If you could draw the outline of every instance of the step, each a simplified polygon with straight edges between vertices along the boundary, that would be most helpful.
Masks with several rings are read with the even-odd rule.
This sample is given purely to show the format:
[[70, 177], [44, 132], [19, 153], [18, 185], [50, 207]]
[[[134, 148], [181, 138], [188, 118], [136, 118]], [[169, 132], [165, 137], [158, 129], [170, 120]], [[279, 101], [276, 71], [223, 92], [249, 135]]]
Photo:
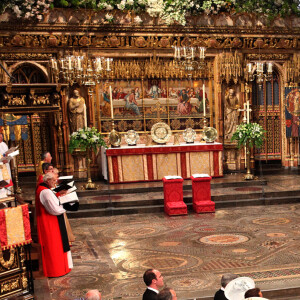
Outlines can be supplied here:
[[[111, 202], [111, 205], [104, 208], [97, 208], [81, 209], [75, 212], [68, 212], [68, 218], [78, 218], [97, 217], [104, 216], [121, 215], [130, 214], [147, 213], [164, 212], [164, 207], [163, 200], [161, 200], [161, 204], [153, 205], [154, 204], [149, 205], [146, 200], [142, 203], [145, 205], [133, 205], [135, 202], [130, 205], [116, 206]], [[218, 200], [212, 199], [215, 203], [216, 209], [221, 209], [233, 207], [255, 206], [258, 205], [272, 205], [285, 204], [300, 203], [300, 195], [298, 196], [287, 196], [266, 198], [266, 197], [249, 198], [237, 200]], [[192, 198], [184, 198], [185, 203], [187, 204], [188, 210], [192, 211]]]

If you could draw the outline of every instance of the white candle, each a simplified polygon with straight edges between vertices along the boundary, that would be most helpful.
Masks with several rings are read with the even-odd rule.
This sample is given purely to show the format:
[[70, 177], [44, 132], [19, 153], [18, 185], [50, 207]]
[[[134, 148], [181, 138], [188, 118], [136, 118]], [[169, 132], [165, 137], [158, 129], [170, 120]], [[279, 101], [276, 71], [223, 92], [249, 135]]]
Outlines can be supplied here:
[[206, 104], [205, 101], [206, 103], [205, 98], [205, 85], [203, 82], [203, 114], [205, 118], [206, 116]]
[[84, 125], [86, 129], [87, 127], [87, 113], [86, 104], [84, 104]]
[[250, 121], [250, 111], [249, 104], [249, 100], [247, 100], [247, 125]]
[[248, 65], [248, 72], [251, 73], [252, 69], [252, 64], [250, 63], [246, 64]]
[[175, 48], [174, 55], [175, 60], [177, 57], [177, 47], [175, 45], [174, 50]]
[[184, 52], [184, 57], [186, 57], [186, 47], [183, 48]]
[[243, 112], [244, 116], [243, 119], [244, 123], [247, 123], [247, 120], [246, 113], [247, 110], [246, 105], [247, 107], [246, 103], [244, 103], [244, 107]]
[[107, 62], [107, 71], [110, 71], [110, 67], [109, 63], [110, 61], [108, 57]]
[[81, 60], [79, 56], [78, 59], [78, 69], [81, 69]]
[[113, 119], [114, 118], [113, 109], [113, 104], [112, 93], [112, 89], [110, 85], [109, 88], [110, 98], [111, 112], [111, 118]]
[[54, 68], [54, 61], [55, 60], [51, 59], [51, 66], [53, 70]]
[[180, 52], [181, 48], [179, 46], [177, 49], [178, 53], [177, 51], [177, 58], [180, 59], [181, 53]]
[[270, 61], [268, 64], [268, 73], [272, 73], [272, 64]]
[[194, 48], [193, 47], [191, 48], [192, 60], [194, 57]]

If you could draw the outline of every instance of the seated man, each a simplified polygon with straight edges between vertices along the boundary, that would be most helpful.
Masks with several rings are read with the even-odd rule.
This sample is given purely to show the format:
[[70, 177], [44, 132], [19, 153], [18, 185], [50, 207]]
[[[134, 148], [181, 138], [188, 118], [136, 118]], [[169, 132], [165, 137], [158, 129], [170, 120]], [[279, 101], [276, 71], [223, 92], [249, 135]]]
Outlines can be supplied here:
[[174, 290], [169, 288], [165, 288], [159, 292], [157, 296], [157, 299], [160, 300], [177, 300], [177, 298], [176, 294]]
[[87, 300], [101, 300], [101, 294], [98, 290], [94, 289], [96, 290], [90, 290], [86, 293], [85, 298]]
[[157, 299], [157, 295], [159, 291], [159, 288], [163, 287], [164, 283], [163, 282], [163, 277], [159, 271], [154, 269], [149, 269], [144, 273], [143, 278], [145, 283], [147, 287], [147, 288], [143, 295], [143, 300], [155, 300]]

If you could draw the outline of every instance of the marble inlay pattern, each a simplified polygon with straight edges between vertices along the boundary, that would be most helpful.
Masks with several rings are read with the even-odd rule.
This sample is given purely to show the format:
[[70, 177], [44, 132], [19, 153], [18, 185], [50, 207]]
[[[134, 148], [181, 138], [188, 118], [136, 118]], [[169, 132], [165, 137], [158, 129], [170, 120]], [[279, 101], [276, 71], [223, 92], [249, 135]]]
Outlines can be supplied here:
[[[69, 220], [77, 239], [72, 248], [74, 268], [68, 275], [60, 278], [50, 278], [48, 282], [51, 294], [51, 299], [63, 300], [78, 299], [88, 290], [98, 288], [102, 293], [104, 299], [127, 299], [131, 300], [140, 299], [145, 287], [142, 278], [143, 272], [148, 268], [157, 268], [162, 272], [165, 284], [175, 289], [180, 299], [192, 298], [212, 295], [219, 288], [221, 275], [225, 272], [232, 272], [240, 275], [253, 277], [261, 289], [274, 289], [290, 287], [299, 285], [300, 279], [300, 256], [299, 252], [300, 230], [300, 218], [299, 214], [300, 204], [267, 206], [260, 208], [254, 207], [221, 209], [214, 214], [208, 214], [198, 215], [191, 212], [188, 216], [168, 217], [162, 213], [118, 216], [84, 219], [75, 219]], [[37, 299], [42, 299], [38, 294]]]

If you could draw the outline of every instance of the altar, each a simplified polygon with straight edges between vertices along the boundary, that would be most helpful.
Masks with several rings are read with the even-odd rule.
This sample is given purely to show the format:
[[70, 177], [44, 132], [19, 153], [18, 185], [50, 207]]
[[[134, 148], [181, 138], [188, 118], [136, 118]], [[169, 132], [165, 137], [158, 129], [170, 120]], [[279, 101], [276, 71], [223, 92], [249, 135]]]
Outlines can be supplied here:
[[183, 143], [179, 145], [170, 144], [146, 146], [142, 144], [135, 146], [122, 146], [119, 148], [114, 148], [102, 149], [101, 153], [102, 165], [102, 172], [105, 179], [112, 183], [138, 182], [149, 181], [160, 181], [165, 175], [178, 175], [185, 179], [190, 178], [191, 174], [204, 173], [214, 177], [223, 177], [223, 172], [222, 153], [223, 147], [221, 143], [204, 143], [196, 142], [192, 144]]

